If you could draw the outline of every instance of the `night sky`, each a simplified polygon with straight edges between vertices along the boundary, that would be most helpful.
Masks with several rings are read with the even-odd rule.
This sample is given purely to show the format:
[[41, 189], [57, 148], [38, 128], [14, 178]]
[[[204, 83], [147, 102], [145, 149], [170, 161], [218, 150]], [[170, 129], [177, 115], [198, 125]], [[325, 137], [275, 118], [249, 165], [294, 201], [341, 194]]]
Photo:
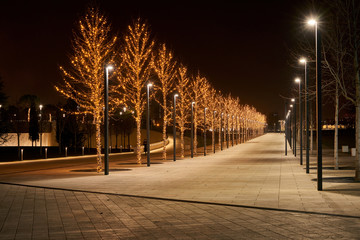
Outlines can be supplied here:
[[[97, 1], [96, 3], [109, 19], [113, 29], [120, 37], [134, 18], [140, 17], [148, 21], [155, 39], [159, 42], [164, 42], [171, 48], [178, 59], [190, 68], [194, 74], [199, 70], [216, 88], [224, 93], [231, 92], [233, 96], [238, 96], [243, 104], [251, 104], [263, 113], [276, 112], [283, 114], [284, 102], [280, 95], [290, 96], [289, 90], [294, 86], [293, 79], [302, 74], [302, 68], [295, 69], [290, 65], [297, 61], [291, 58], [289, 50], [296, 47], [295, 35], [305, 30], [304, 23], [307, 12], [304, 6], [300, 6], [301, 1], [267, 1], [246, 0], [242, 1], [225, 1], [194, 3], [183, 1], [146, 2], [132, 1], [128, 3], [121, 1]], [[42, 104], [50, 103], [55, 104], [64, 100], [54, 89], [54, 84], [62, 81], [59, 65], [68, 65], [68, 56], [72, 51], [71, 44], [72, 32], [77, 21], [84, 14], [89, 1], [80, 0], [72, 1], [20, 1], [0, 0], [0, 71], [10, 103], [14, 103], [23, 94], [34, 94], [40, 97]]]

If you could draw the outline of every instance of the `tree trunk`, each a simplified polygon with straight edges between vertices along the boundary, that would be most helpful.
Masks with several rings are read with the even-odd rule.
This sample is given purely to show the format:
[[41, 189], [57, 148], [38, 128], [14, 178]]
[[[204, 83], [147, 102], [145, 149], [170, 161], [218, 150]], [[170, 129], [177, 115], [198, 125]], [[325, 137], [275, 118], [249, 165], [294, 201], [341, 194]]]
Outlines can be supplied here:
[[[355, 54], [354, 59], [355, 77], [356, 97], [356, 151], [355, 170], [355, 179], [356, 181], [360, 181], [360, 156], [359, 152], [360, 148], [360, 122], [359, 124], [360, 118], [360, 80], [359, 63], [357, 54], [356, 54]], [[354, 48], [357, 50], [357, 46]], [[355, 53], [356, 53], [358, 52], [356, 50]]]
[[97, 158], [97, 172], [99, 173], [102, 169], [101, 149], [101, 118], [99, 113], [97, 112], [96, 111], [94, 118], [95, 118], [96, 132], [96, 140]]
[[212, 152], [216, 151], [215, 150], [215, 132], [214, 125], [214, 121], [212, 121], [212, 127], [211, 125], [212, 131]]
[[21, 133], [17, 133], [17, 137], [18, 147], [18, 157], [20, 160], [21, 155], [20, 157], [20, 150], [21, 152], [20, 145], [20, 137]]
[[136, 149], [137, 163], [140, 164], [141, 164], [141, 118], [139, 117], [136, 118], [137, 132], [137, 144]]
[[221, 149], [222, 140], [221, 139], [222, 133], [221, 122], [222, 124], [221, 120], [222, 122], [221, 115], [219, 112], [220, 117], [219, 124], [219, 138], [218, 139], [219, 149]]
[[162, 133], [163, 137], [162, 135], [163, 139], [163, 144], [162, 159], [165, 160], [166, 160], [167, 155], [166, 154], [166, 132], [167, 122], [165, 118], [166, 118], [165, 116], [165, 112], [164, 110], [164, 114], [163, 129]]
[[181, 126], [180, 129], [181, 137], [180, 141], [181, 145], [181, 157], [183, 158], [185, 157], [184, 152], [184, 146], [185, 148], [184, 139], [184, 126]]
[[338, 141], [338, 133], [339, 115], [339, 98], [338, 85], [336, 82], [335, 97], [335, 120], [334, 139], [334, 169], [338, 170], [339, 168], [339, 163], [338, 148], [339, 150]]
[[194, 119], [194, 154], [197, 155], [197, 122], [196, 124], [197, 119]]

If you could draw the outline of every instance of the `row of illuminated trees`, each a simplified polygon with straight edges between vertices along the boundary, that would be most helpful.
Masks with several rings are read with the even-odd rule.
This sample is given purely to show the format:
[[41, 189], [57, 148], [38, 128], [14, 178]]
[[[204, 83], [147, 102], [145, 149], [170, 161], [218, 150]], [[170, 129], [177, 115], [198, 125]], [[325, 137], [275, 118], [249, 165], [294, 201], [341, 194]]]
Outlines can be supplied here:
[[[184, 131], [189, 128], [191, 107], [193, 107], [193, 116], [195, 136], [194, 143], [195, 154], [198, 140], [196, 132], [200, 129], [204, 131], [211, 130], [214, 134], [219, 125], [221, 115], [226, 118], [227, 123], [226, 128], [240, 128], [241, 123], [245, 129], [250, 127], [256, 131], [263, 128], [266, 118], [254, 108], [247, 105], [241, 105], [238, 98], [223, 95], [212, 87], [208, 80], [199, 73], [195, 76], [191, 75], [185, 65], [178, 63], [170, 50], [163, 44], [155, 44], [148, 25], [140, 19], [135, 20], [128, 28], [126, 33], [119, 39], [111, 34], [111, 29], [107, 19], [96, 9], [90, 7], [86, 14], [79, 22], [78, 29], [74, 32], [73, 47], [73, 53], [70, 58], [70, 66], [60, 68], [64, 76], [64, 82], [54, 87], [57, 91], [67, 98], [73, 99], [78, 105], [81, 112], [93, 115], [96, 130], [97, 160], [97, 168], [98, 172], [102, 169], [101, 148], [101, 126], [104, 116], [109, 104], [109, 113], [116, 113], [118, 108], [129, 107], [134, 111], [133, 116], [136, 123], [136, 150], [137, 162], [141, 164], [141, 122], [146, 110], [147, 96], [146, 87], [152, 86], [148, 97], [158, 102], [162, 109], [163, 159], [166, 159], [167, 126], [172, 122], [172, 113], [176, 115], [176, 127], [181, 131], [181, 156], [184, 156]], [[177, 97], [176, 113], [173, 113], [173, 105], [174, 93]], [[205, 122], [204, 109], [214, 114], [209, 114]]]

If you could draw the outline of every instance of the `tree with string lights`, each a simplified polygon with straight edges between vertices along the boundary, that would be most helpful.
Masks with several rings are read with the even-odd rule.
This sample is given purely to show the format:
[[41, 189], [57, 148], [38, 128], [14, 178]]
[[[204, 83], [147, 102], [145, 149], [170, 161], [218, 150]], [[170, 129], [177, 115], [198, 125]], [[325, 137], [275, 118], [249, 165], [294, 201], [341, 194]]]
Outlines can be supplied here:
[[178, 123], [178, 128], [180, 131], [180, 139], [181, 157], [185, 157], [185, 153], [184, 133], [187, 128], [185, 127], [190, 123], [189, 118], [190, 118], [191, 104], [191, 95], [189, 90], [190, 88], [190, 79], [188, 75], [188, 72], [187, 67], [181, 64], [180, 65], [177, 70], [176, 90], [179, 96], [179, 99], [177, 103], [177, 112], [176, 116], [177, 118], [176, 122]]
[[176, 62], [173, 57], [173, 54], [167, 49], [165, 44], [162, 44], [158, 50], [152, 62], [152, 67], [158, 78], [158, 83], [154, 87], [160, 95], [160, 99], [156, 99], [163, 111], [163, 126], [162, 130], [163, 140], [163, 147], [162, 156], [163, 160], [166, 160], [166, 151], [167, 135], [166, 131], [169, 121], [171, 114], [172, 105], [169, 99], [173, 99], [170, 96], [174, 89], [174, 83], [176, 75]]
[[[127, 32], [124, 38], [124, 42], [120, 51], [120, 63], [117, 76], [118, 84], [114, 90], [126, 104], [134, 110], [133, 116], [136, 123], [136, 149], [137, 163], [141, 165], [141, 121], [145, 108], [147, 100], [146, 97], [146, 86], [152, 72], [152, 66], [154, 46], [154, 42], [150, 36], [150, 31], [148, 25], [139, 18], [133, 24], [128, 26]], [[116, 102], [117, 105], [121, 105], [123, 102]]]
[[61, 66], [60, 69], [63, 74], [64, 78], [63, 84], [54, 86], [56, 90], [65, 97], [73, 100], [80, 106], [79, 111], [83, 114], [90, 114], [93, 116], [96, 129], [97, 168], [97, 172], [102, 171], [101, 146], [101, 133], [100, 129], [103, 116], [104, 98], [104, 69], [105, 65], [113, 62], [115, 45], [118, 38], [110, 34], [111, 28], [105, 16], [100, 13], [98, 9], [93, 8], [89, 8], [84, 17], [79, 20], [77, 30], [74, 34], [73, 42], [73, 53], [70, 57], [70, 67], [67, 69]]
[[191, 81], [191, 87], [192, 93], [191, 91], [193, 102], [195, 102], [194, 107], [193, 121], [194, 123], [194, 153], [196, 156], [197, 152], [197, 143], [198, 145], [197, 136], [197, 132], [198, 126], [202, 124], [201, 120], [203, 115], [201, 110], [204, 105], [203, 103], [202, 90], [204, 87], [205, 83], [207, 80], [198, 73], [196, 77]]

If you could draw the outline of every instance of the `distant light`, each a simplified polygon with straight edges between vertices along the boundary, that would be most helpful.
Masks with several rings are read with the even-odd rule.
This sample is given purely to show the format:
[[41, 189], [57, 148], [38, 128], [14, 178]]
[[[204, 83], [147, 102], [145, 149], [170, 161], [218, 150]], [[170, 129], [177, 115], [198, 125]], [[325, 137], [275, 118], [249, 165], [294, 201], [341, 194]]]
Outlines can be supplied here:
[[293, 98], [290, 100], [293, 102], [295, 102], [295, 99]]
[[124, 112], [120, 112], [120, 115], [124, 114], [122, 113]]
[[41, 111], [43, 107], [44, 106], [40, 104], [39, 107]]
[[306, 63], [308, 61], [304, 58], [302, 58], [298, 61], [301, 63]]
[[125, 106], [123, 109], [125, 113], [127, 109], [126, 108]]
[[308, 22], [308, 25], [314, 26], [317, 25], [317, 21], [315, 19], [312, 19], [308, 20], [307, 24]]
[[290, 107], [292, 108], [293, 106], [291, 103]]
[[296, 83], [300, 83], [301, 82], [300, 78], [296, 78], [295, 81]]

